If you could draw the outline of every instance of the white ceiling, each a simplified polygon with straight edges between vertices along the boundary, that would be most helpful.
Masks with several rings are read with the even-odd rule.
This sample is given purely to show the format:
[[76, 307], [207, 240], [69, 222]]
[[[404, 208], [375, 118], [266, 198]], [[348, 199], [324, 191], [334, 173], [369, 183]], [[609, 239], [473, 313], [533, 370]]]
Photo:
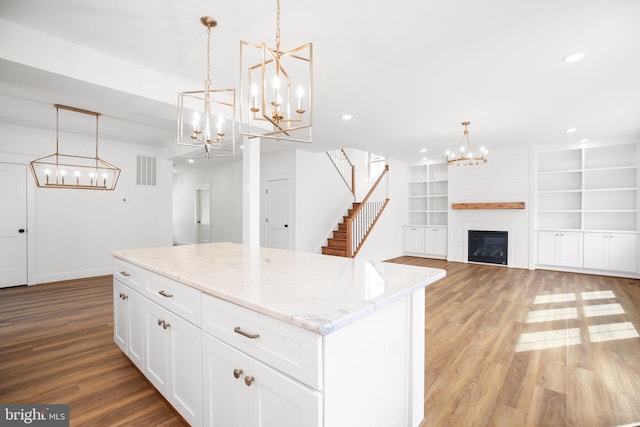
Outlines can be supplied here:
[[[403, 0], [391, 2], [364, 0], [282, 0], [282, 48], [289, 49], [311, 41], [314, 49], [314, 142], [309, 149], [319, 150], [341, 147], [355, 147], [412, 162], [424, 157], [443, 158], [444, 150], [461, 142], [463, 120], [471, 120], [470, 135], [474, 144], [491, 150], [519, 145], [569, 145], [584, 139], [603, 144], [640, 141], [640, 0], [543, 0], [526, 2], [509, 0]], [[238, 87], [239, 78], [239, 40], [275, 43], [275, 1], [255, 0], [134, 0], [0, 0], [0, 18], [195, 84], [198, 89], [205, 77], [206, 32], [198, 19], [205, 14], [217, 18], [219, 25], [213, 32], [213, 79], [215, 88]], [[49, 126], [55, 123], [54, 102], [102, 112], [101, 135], [134, 142], [165, 145], [175, 137], [175, 105], [121, 92], [0, 58], [0, 120], [25, 122]], [[560, 60], [564, 55], [579, 51], [588, 53], [582, 61], [570, 65]], [[342, 113], [354, 114], [350, 123], [339, 119]], [[573, 134], [563, 132], [572, 126], [579, 129]]]

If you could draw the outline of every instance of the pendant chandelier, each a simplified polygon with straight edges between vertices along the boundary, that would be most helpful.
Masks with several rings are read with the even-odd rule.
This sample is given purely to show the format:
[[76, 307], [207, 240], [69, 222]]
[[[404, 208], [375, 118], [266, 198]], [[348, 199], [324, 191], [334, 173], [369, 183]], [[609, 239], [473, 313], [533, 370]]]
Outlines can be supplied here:
[[452, 151], [447, 150], [446, 154], [448, 165], [461, 166], [473, 166], [487, 163], [487, 157], [488, 151], [483, 147], [481, 147], [479, 152], [474, 152], [471, 143], [469, 136], [468, 125], [470, 125], [470, 121], [465, 121], [461, 123], [464, 126], [463, 141], [466, 137], [466, 148], [463, 142], [458, 150]]
[[312, 44], [308, 43], [287, 51], [281, 50], [280, 29], [280, 0], [277, 0], [275, 49], [268, 47], [266, 43], [256, 44], [241, 41], [240, 115], [242, 124], [241, 133], [250, 137], [260, 137], [280, 140], [310, 143], [312, 123]]
[[181, 157], [198, 157], [203, 158], [235, 156], [235, 89], [211, 89], [211, 29], [217, 26], [217, 21], [210, 17], [204, 16], [199, 20], [207, 29], [207, 71], [204, 90], [182, 92], [178, 94], [178, 118], [177, 143], [181, 149]]
[[[121, 170], [98, 157], [98, 125], [100, 113], [63, 105], [55, 104], [56, 112], [56, 153], [34, 160], [29, 164], [37, 186], [43, 188], [56, 188], [98, 190], [115, 190]], [[95, 156], [91, 157], [79, 155], [62, 154], [59, 150], [59, 109], [94, 116], [96, 117], [95, 134]]]

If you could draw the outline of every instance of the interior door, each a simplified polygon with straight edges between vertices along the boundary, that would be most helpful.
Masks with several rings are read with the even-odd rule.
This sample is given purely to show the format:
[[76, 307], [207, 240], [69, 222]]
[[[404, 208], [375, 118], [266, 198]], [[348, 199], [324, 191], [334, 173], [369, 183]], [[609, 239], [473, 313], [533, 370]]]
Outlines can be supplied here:
[[210, 243], [211, 239], [211, 231], [210, 218], [211, 206], [210, 187], [207, 183], [196, 187], [196, 243]]
[[27, 265], [26, 210], [26, 166], [6, 163], [0, 163], [0, 198], [1, 202], [0, 215], [0, 287], [16, 286], [27, 284]]
[[282, 179], [270, 180], [266, 182], [266, 194], [267, 216], [266, 220], [267, 232], [267, 246], [272, 248], [285, 249], [291, 249], [290, 197], [290, 186], [289, 179]]

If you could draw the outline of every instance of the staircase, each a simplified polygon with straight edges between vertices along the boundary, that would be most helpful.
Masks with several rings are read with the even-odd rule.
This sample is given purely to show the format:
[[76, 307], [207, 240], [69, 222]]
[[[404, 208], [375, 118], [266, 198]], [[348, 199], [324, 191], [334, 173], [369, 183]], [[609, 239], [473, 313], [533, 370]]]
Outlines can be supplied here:
[[353, 216], [353, 215], [360, 203], [353, 202], [351, 210], [349, 208], [347, 215], [343, 217], [343, 221], [337, 225], [337, 230], [332, 231], [332, 237], [328, 238], [327, 242], [327, 246], [322, 247], [322, 254], [329, 255], [348, 257], [347, 250], [347, 219]]
[[389, 169], [387, 165], [362, 202], [354, 202], [351, 207], [333, 232], [328, 241], [327, 245], [322, 247], [322, 254], [354, 258], [356, 256], [381, 214], [389, 202], [388, 193], [388, 183], [386, 177]]

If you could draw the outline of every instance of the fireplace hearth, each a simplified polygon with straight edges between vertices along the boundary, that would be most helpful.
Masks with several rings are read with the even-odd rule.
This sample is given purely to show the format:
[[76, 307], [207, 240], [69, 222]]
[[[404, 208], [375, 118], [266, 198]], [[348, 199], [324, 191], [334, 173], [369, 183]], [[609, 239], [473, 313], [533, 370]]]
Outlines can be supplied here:
[[488, 263], [493, 264], [508, 265], [508, 231], [468, 230], [468, 261], [473, 262]]

